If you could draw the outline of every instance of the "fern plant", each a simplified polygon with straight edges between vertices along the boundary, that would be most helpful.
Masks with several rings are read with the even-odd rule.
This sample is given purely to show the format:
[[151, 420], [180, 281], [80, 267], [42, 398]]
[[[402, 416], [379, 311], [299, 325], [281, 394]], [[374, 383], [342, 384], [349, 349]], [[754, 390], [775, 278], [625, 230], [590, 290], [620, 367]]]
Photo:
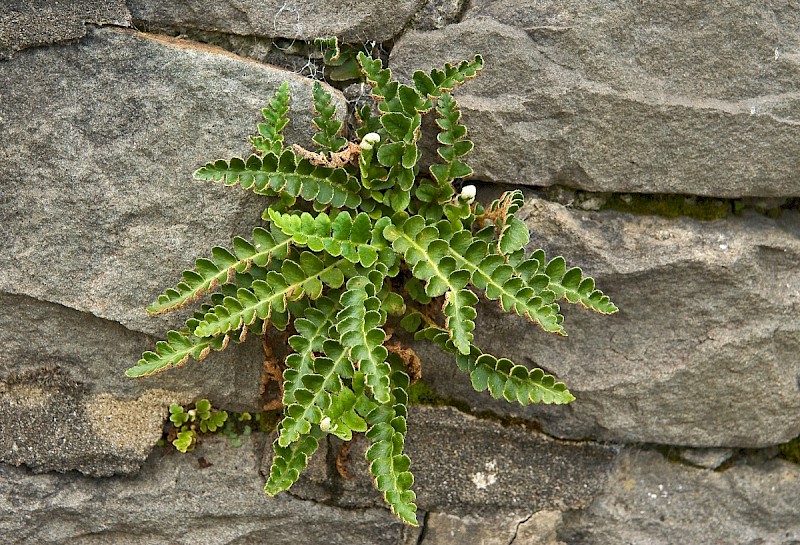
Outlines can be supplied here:
[[[233, 238], [232, 250], [214, 247], [209, 258], [199, 258], [177, 286], [165, 291], [147, 310], [153, 316], [179, 308], [211, 292], [180, 331], [172, 331], [126, 373], [129, 377], [144, 377], [243, 341], [249, 331], [261, 336], [269, 326], [293, 332], [283, 374], [283, 416], [274, 445], [275, 455], [265, 489], [272, 496], [293, 485], [326, 434], [349, 440], [354, 432], [364, 432], [371, 444], [366, 454], [376, 485], [395, 514], [408, 524], [417, 525], [409, 457], [404, 453], [409, 380], [409, 353], [388, 340], [401, 328], [453, 354], [459, 368], [469, 375], [475, 389], [512, 402], [564, 404], [574, 399], [563, 383], [539, 369], [529, 369], [481, 351], [473, 342], [477, 304], [481, 296], [553, 333], [564, 336], [559, 301], [574, 303], [607, 315], [618, 309], [579, 268], [567, 268], [563, 257], [547, 260], [542, 250], [528, 251], [529, 233], [524, 223], [513, 215], [523, 203], [522, 191], [509, 191], [485, 207], [475, 201], [475, 187], [467, 186], [457, 192], [455, 184], [473, 173], [463, 159], [473, 148], [451, 90], [477, 75], [484, 63], [481, 57], [413, 75], [413, 85], [401, 84], [377, 61], [362, 53], [356, 58], [378, 106], [375, 113], [367, 105], [356, 112], [360, 123], [352, 142], [344, 137], [329, 93], [317, 82], [313, 88], [315, 151], [285, 144], [282, 132], [288, 123], [289, 89], [285, 83], [270, 101], [252, 143], [255, 150], [249, 157], [211, 162], [195, 172], [195, 178], [241, 188], [272, 199], [262, 218], [269, 226], [255, 228], [251, 240]], [[422, 116], [435, 111], [438, 128], [438, 158], [425, 177], [419, 169]]]

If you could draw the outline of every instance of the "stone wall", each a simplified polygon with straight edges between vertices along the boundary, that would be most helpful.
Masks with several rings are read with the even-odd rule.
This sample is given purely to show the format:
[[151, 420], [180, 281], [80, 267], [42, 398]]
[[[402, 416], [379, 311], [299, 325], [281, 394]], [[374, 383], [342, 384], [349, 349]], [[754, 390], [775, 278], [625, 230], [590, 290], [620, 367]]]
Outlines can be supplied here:
[[[796, 2], [653, 2], [482, 0], [318, 1], [10, 0], [0, 10], [0, 542], [99, 544], [563, 544], [653, 543], [787, 544], [800, 542], [800, 468], [778, 448], [800, 434], [800, 9]], [[469, 157], [485, 199], [507, 186], [523, 187], [528, 198], [521, 214], [532, 232], [532, 243], [583, 267], [622, 309], [610, 318], [567, 308], [568, 338], [554, 338], [487, 304], [479, 309], [480, 345], [521, 363], [543, 367], [567, 383], [578, 400], [567, 407], [516, 407], [475, 392], [450, 359], [429, 346], [418, 345], [428, 403], [411, 407], [408, 440], [423, 523], [419, 529], [405, 527], [389, 514], [366, 476], [363, 442], [328, 441], [293, 491], [270, 500], [261, 492], [271, 439], [257, 432], [239, 448], [213, 435], [187, 456], [158, 446], [168, 404], [205, 398], [230, 411], [260, 411], [261, 346], [254, 342], [146, 380], [125, 380], [123, 372], [183, 317], [147, 318], [144, 307], [211, 246], [248, 233], [264, 206], [251, 195], [191, 181], [191, 171], [210, 159], [244, 153], [265, 101], [287, 79], [295, 97], [289, 141], [310, 141], [310, 80], [293, 72], [321, 70], [308, 57], [307, 40], [334, 34], [349, 42], [377, 41], [398, 76], [482, 54], [487, 68], [457, 94], [476, 149]], [[346, 94], [333, 91], [342, 112]]]

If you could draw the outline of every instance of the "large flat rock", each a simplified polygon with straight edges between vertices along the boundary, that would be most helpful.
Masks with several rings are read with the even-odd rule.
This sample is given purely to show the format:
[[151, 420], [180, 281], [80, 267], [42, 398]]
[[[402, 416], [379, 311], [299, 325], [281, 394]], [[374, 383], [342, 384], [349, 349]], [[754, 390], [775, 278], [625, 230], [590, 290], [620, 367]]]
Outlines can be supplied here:
[[[411, 458], [418, 506], [424, 511], [464, 514], [478, 510], [496, 513], [523, 512], [528, 513], [551, 508], [579, 509], [587, 505], [599, 491], [603, 489], [616, 452], [614, 447], [595, 443], [556, 441], [535, 431], [518, 426], [504, 426], [496, 421], [475, 418], [449, 407], [429, 407], [415, 406], [410, 409], [405, 450]], [[332, 440], [328, 450], [315, 454], [307, 475], [290, 490], [299, 497], [331, 502], [342, 507], [359, 508], [383, 504], [383, 500], [374, 487], [364, 455], [370, 443], [362, 436], [358, 436], [344, 449], [340, 441]], [[272, 462], [272, 449], [266, 449], [264, 473]], [[338, 460], [337, 464], [324, 463], [332, 458]]]
[[263, 493], [264, 479], [258, 472], [264, 441], [259, 437], [247, 439], [241, 448], [232, 448], [226, 438], [209, 437], [195, 453], [183, 455], [171, 448], [154, 454], [137, 477], [94, 479], [73, 473], [32, 475], [24, 470], [0, 464], [0, 540], [4, 543], [142, 545], [164, 544], [191, 545], [199, 543], [211, 545], [238, 545], [268, 543], [272, 545], [342, 545], [356, 543], [383, 545], [411, 545], [417, 543], [419, 530], [405, 526], [385, 509], [345, 510], [295, 499], [287, 495], [272, 499]]
[[482, 73], [457, 92], [476, 149], [468, 158], [478, 179], [524, 185], [545, 186], [560, 184], [595, 191], [690, 194], [726, 197], [753, 196], [799, 196], [800, 188], [800, 14], [788, 5], [756, 5], [743, 1], [712, 3], [698, 1], [667, 6], [662, 2], [636, 3], [503, 0], [471, 2], [461, 22], [430, 32], [407, 31], [393, 48], [389, 63], [397, 74], [408, 79], [413, 71], [483, 55], [487, 65]]
[[491, 302], [479, 308], [476, 343], [485, 351], [554, 373], [569, 386], [578, 399], [569, 406], [521, 406], [491, 399], [487, 393], [477, 394], [449, 356], [418, 342], [424, 377], [440, 393], [468, 403], [474, 411], [490, 411], [537, 420], [552, 435], [577, 439], [588, 438], [626, 442], [649, 442], [700, 447], [761, 447], [784, 442], [800, 434], [798, 378], [800, 374], [800, 279], [800, 214], [788, 211], [778, 220], [754, 214], [708, 222], [685, 218], [671, 219], [607, 212], [578, 211], [550, 202], [530, 198], [520, 213], [525, 217], [535, 244], [545, 247], [549, 257], [564, 255], [570, 265], [581, 266], [622, 309], [616, 315], [602, 316], [564, 304], [567, 339], [547, 334], [517, 316], [504, 314]]
[[[0, 239], [0, 291], [53, 302], [124, 324], [127, 328], [159, 336], [183, 322], [177, 317], [147, 318], [144, 308], [155, 297], [180, 279], [180, 271], [193, 266], [196, 257], [209, 255], [212, 245], [229, 245], [232, 235], [249, 236], [267, 202], [246, 192], [191, 180], [191, 173], [206, 162], [249, 152], [248, 135], [255, 134], [261, 111], [281, 83], [288, 79], [295, 100], [286, 140], [309, 146], [311, 131], [310, 80], [191, 42], [154, 38], [127, 31], [101, 29], [79, 43], [24, 51], [3, 65], [3, 99], [0, 103], [0, 213], [4, 235]], [[336, 91], [336, 102], [342, 111], [345, 99]]]
[[360, 0], [345, 2], [330, 0], [307, 2], [295, 0], [196, 1], [188, 0], [129, 0], [128, 4], [133, 18], [142, 24], [158, 27], [186, 28], [235, 34], [295, 39], [309, 41], [322, 37], [336, 36], [346, 42], [357, 43], [371, 40], [382, 41], [390, 40], [402, 31], [419, 9], [426, 4], [425, 0], [410, 0], [388, 1]]
[[3, 343], [0, 362], [0, 461], [28, 467], [37, 472], [76, 470], [89, 475], [129, 474], [137, 472], [162, 434], [163, 424], [170, 403], [186, 404], [201, 398], [209, 398], [215, 407], [241, 411], [258, 411], [263, 405], [259, 391], [263, 354], [257, 342], [244, 345], [154, 377], [133, 380], [124, 376], [124, 371], [136, 362], [144, 350], [152, 349], [155, 338], [126, 329], [119, 324], [55, 304], [40, 301], [24, 296], [0, 294], [0, 337]]

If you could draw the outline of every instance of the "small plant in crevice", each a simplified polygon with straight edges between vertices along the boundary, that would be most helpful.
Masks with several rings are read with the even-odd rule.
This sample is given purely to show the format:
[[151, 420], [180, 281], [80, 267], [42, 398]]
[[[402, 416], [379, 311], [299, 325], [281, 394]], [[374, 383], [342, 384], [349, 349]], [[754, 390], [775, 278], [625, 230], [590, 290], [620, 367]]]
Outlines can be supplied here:
[[[256, 227], [251, 240], [235, 237], [232, 250], [214, 247], [209, 258], [199, 258], [180, 283], [164, 292], [147, 310], [154, 315], [175, 310], [213, 291], [180, 331], [171, 331], [126, 374], [138, 378], [205, 357], [271, 327], [292, 332], [283, 375], [283, 416], [274, 445], [275, 455], [265, 489], [270, 496], [287, 489], [296, 481], [324, 437], [331, 434], [346, 441], [363, 432], [371, 444], [366, 454], [376, 485], [395, 514], [408, 524], [417, 525], [411, 461], [404, 451], [410, 376], [419, 377], [419, 361], [410, 349], [397, 344], [400, 328], [453, 354], [458, 368], [468, 375], [475, 389], [512, 402], [564, 404], [574, 399], [564, 384], [540, 369], [530, 369], [482, 351], [473, 342], [477, 304], [482, 297], [554, 334], [565, 335], [559, 301], [574, 303], [607, 315], [618, 309], [579, 268], [568, 268], [563, 257], [548, 260], [541, 249], [527, 250], [530, 238], [526, 224], [513, 214], [523, 205], [523, 193], [512, 190], [485, 206], [475, 201], [475, 188], [467, 185], [458, 193], [454, 184], [473, 173], [463, 159], [473, 148], [451, 90], [477, 75], [483, 66], [481, 57], [427, 72], [417, 71], [410, 86], [396, 81], [381, 62], [359, 52], [357, 62], [378, 104], [377, 113], [367, 106], [357, 109], [359, 124], [352, 142], [343, 135], [330, 95], [319, 82], [313, 88], [315, 151], [285, 144], [282, 132], [288, 123], [289, 87], [284, 84], [270, 101], [252, 144], [256, 151], [248, 157], [211, 162], [194, 172], [197, 179], [233, 186], [272, 198], [263, 215], [268, 227]], [[424, 175], [419, 169], [422, 116], [431, 112], [437, 116], [438, 159]]]
[[178, 451], [185, 453], [196, 446], [199, 434], [214, 432], [221, 430], [228, 418], [228, 413], [225, 411], [213, 409], [208, 399], [201, 399], [196, 402], [193, 408], [187, 410], [182, 405], [172, 404], [169, 408], [169, 419], [174, 429], [168, 435], [168, 439]]
[[223, 435], [229, 439], [231, 445], [237, 448], [243, 444], [242, 437], [248, 437], [255, 431], [266, 432], [274, 428], [274, 422], [268, 413], [230, 412], [213, 408], [207, 398], [196, 401], [193, 407], [188, 409], [178, 404], [172, 404], [169, 408], [169, 423], [165, 430], [165, 437], [158, 443], [162, 445], [171, 444], [179, 451], [185, 453], [195, 449], [203, 435], [215, 433]]
[[363, 81], [363, 74], [357, 57], [359, 53], [364, 53], [372, 57], [379, 53], [380, 47], [377, 42], [368, 42], [360, 45], [346, 44], [340, 45], [336, 37], [330, 38], [319, 38], [314, 40], [314, 45], [321, 51], [323, 64], [326, 68], [325, 75], [326, 80], [333, 84], [344, 84], [348, 82]]

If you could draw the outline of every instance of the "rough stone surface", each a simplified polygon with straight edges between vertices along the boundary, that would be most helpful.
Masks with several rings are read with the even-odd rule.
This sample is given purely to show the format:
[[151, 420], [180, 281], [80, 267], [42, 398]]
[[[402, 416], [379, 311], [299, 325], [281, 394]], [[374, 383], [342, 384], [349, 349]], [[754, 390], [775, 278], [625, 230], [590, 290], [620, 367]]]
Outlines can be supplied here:
[[[418, 505], [424, 511], [464, 514], [476, 509], [494, 512], [523, 511], [530, 513], [555, 507], [573, 509], [585, 506], [604, 485], [616, 449], [595, 443], [578, 443], [554, 441], [539, 433], [515, 426], [505, 427], [493, 421], [477, 419], [449, 407], [435, 408], [415, 406], [410, 409], [406, 450], [412, 461]], [[321, 500], [330, 497], [334, 504], [344, 507], [366, 507], [383, 504], [383, 500], [373, 486], [364, 454], [369, 445], [367, 440], [362, 436], [354, 440], [343, 453], [339, 441], [317, 457], [338, 460], [345, 476], [333, 464], [317, 464], [291, 491], [303, 498]], [[317, 496], [326, 488], [334, 491], [322, 497]], [[268, 449], [265, 463], [271, 463], [272, 454]]]
[[72, 0], [68, 2], [54, 2], [50, 0], [4, 0], [0, 10], [0, 60], [8, 58], [16, 51], [29, 47], [59, 42], [83, 37], [87, 34], [86, 24], [102, 24], [130, 26], [131, 18], [124, 0]]
[[524, 515], [513, 513], [492, 514], [484, 513], [465, 516], [459, 516], [443, 513], [429, 513], [425, 521], [425, 532], [419, 545], [564, 545], [555, 539], [557, 524], [561, 518], [561, 512], [556, 510]]
[[0, 336], [3, 340], [3, 350], [0, 354], [0, 380], [12, 377], [36, 376], [39, 372], [56, 370], [90, 394], [113, 394], [122, 399], [134, 399], [152, 389], [170, 390], [184, 398], [208, 397], [214, 404], [232, 410], [257, 410], [260, 404], [259, 387], [263, 354], [257, 338], [220, 353], [214, 353], [200, 363], [192, 363], [153, 377], [135, 380], [124, 377], [124, 371], [136, 363], [143, 351], [153, 349], [155, 338], [127, 329], [116, 323], [55, 304], [36, 300], [25, 296], [0, 294]]
[[[103, 29], [78, 44], [23, 51], [3, 65], [4, 95], [0, 107], [0, 176], [5, 186], [0, 196], [2, 222], [0, 291], [49, 301], [122, 323], [127, 328], [159, 336], [182, 323], [179, 317], [148, 318], [143, 308], [179, 278], [179, 271], [193, 266], [195, 257], [208, 255], [212, 245], [229, 245], [232, 235], [247, 236], [258, 222], [266, 201], [243, 191], [192, 181], [191, 172], [208, 161], [248, 153], [247, 135], [255, 134], [260, 112], [279, 85], [288, 78], [293, 95], [293, 118], [287, 130], [287, 141], [310, 145], [311, 81], [210, 48], [185, 41], [151, 38], [130, 32]], [[345, 100], [336, 92], [336, 103], [342, 108]]]
[[0, 336], [3, 346], [0, 356], [0, 427], [0, 460], [17, 465], [24, 464], [36, 471], [64, 471], [77, 470], [90, 475], [136, 472], [162, 433], [162, 425], [170, 403], [187, 403], [200, 398], [209, 398], [215, 406], [233, 410], [259, 410], [262, 404], [259, 389], [262, 355], [258, 343], [250, 343], [158, 376], [136, 380], [126, 378], [123, 371], [135, 363], [144, 350], [153, 349], [154, 339], [143, 334], [130, 331], [118, 324], [57, 305], [21, 296], [0, 294]]
[[717, 449], [711, 448], [709, 449], [681, 449], [678, 454], [681, 460], [693, 465], [710, 469], [716, 469], [735, 455], [734, 449]]
[[628, 451], [618, 458], [608, 489], [585, 510], [565, 513], [562, 527], [558, 532], [558, 538], [571, 545], [622, 543], [644, 543], [656, 545], [682, 543], [713, 543], [723, 545], [791, 544], [800, 541], [800, 521], [797, 516], [797, 506], [800, 499], [800, 466], [776, 459], [756, 466], [741, 465], [721, 472], [696, 469], [668, 462], [658, 453]]
[[462, 14], [468, 0], [429, 0], [415, 15], [410, 26], [415, 30], [422, 31], [436, 30], [457, 22]]
[[384, 509], [350, 511], [294, 499], [285, 494], [271, 500], [263, 492], [263, 477], [257, 473], [264, 444], [262, 437], [256, 436], [237, 449], [231, 447], [225, 438], [210, 437], [193, 453], [182, 455], [173, 449], [155, 452], [137, 477], [93, 479], [73, 473], [64, 475], [53, 474], [31, 475], [23, 469], [0, 464], [0, 543], [141, 545], [172, 544], [244, 545], [249, 544], [292, 545], [301, 544], [318, 545], [364, 543], [380, 545], [410, 545], [416, 543], [419, 530], [405, 526]]
[[186, 401], [173, 393], [162, 391], [151, 391], [134, 400], [123, 401], [108, 394], [100, 395], [87, 394], [79, 383], [73, 382], [58, 369], [53, 369], [0, 381], [0, 418], [4, 422], [0, 436], [0, 461], [17, 465], [25, 465], [36, 472], [53, 471], [63, 472], [76, 470], [88, 475], [97, 476], [135, 473], [147, 457], [156, 441], [161, 437], [164, 416], [170, 402]]
[[542, 367], [565, 381], [578, 400], [568, 406], [532, 406], [524, 408], [474, 392], [466, 375], [459, 371], [450, 357], [420, 342], [418, 350], [423, 360], [423, 378], [441, 394], [465, 401], [476, 411], [488, 410], [539, 420], [548, 434], [577, 439], [589, 437], [610, 441], [645, 442], [702, 447], [762, 447], [784, 442], [800, 434], [798, 378], [800, 374], [800, 279], [796, 269], [800, 258], [800, 213], [788, 211], [779, 220], [752, 214], [712, 222], [573, 210], [545, 201], [530, 198], [521, 212], [533, 234], [531, 243], [543, 245], [549, 257], [564, 255], [570, 265], [580, 265], [622, 309], [614, 316], [602, 316], [565, 304], [567, 339], [549, 335], [518, 317], [502, 313], [494, 303], [480, 307], [476, 330], [478, 347], [526, 365]]
[[147, 26], [162, 27], [185, 27], [236, 34], [287, 38], [311, 41], [320, 37], [337, 36], [345, 42], [357, 43], [371, 40], [382, 41], [390, 40], [399, 34], [426, 0], [373, 1], [361, 0], [346, 2], [331, 0], [308, 2], [293, 0], [198, 1], [180, 0], [129, 0], [128, 5], [134, 19]]
[[462, 22], [431, 32], [406, 32], [392, 50], [390, 65], [396, 73], [408, 79], [413, 71], [483, 55], [487, 65], [480, 75], [457, 92], [476, 149], [469, 159], [478, 178], [489, 181], [540, 186], [559, 184], [595, 191], [695, 194], [723, 197], [800, 195], [800, 61], [800, 12], [785, 3], [756, 6], [746, 1], [631, 4], [597, 0], [588, 2], [499, 0], [471, 2]]
[[556, 533], [561, 524], [562, 514], [557, 510], [547, 510], [525, 515], [506, 513], [493, 515], [484, 513], [459, 517], [454, 515], [439, 513], [428, 513], [425, 524], [425, 531], [420, 545], [566, 545], [562, 542], [557, 540]]

